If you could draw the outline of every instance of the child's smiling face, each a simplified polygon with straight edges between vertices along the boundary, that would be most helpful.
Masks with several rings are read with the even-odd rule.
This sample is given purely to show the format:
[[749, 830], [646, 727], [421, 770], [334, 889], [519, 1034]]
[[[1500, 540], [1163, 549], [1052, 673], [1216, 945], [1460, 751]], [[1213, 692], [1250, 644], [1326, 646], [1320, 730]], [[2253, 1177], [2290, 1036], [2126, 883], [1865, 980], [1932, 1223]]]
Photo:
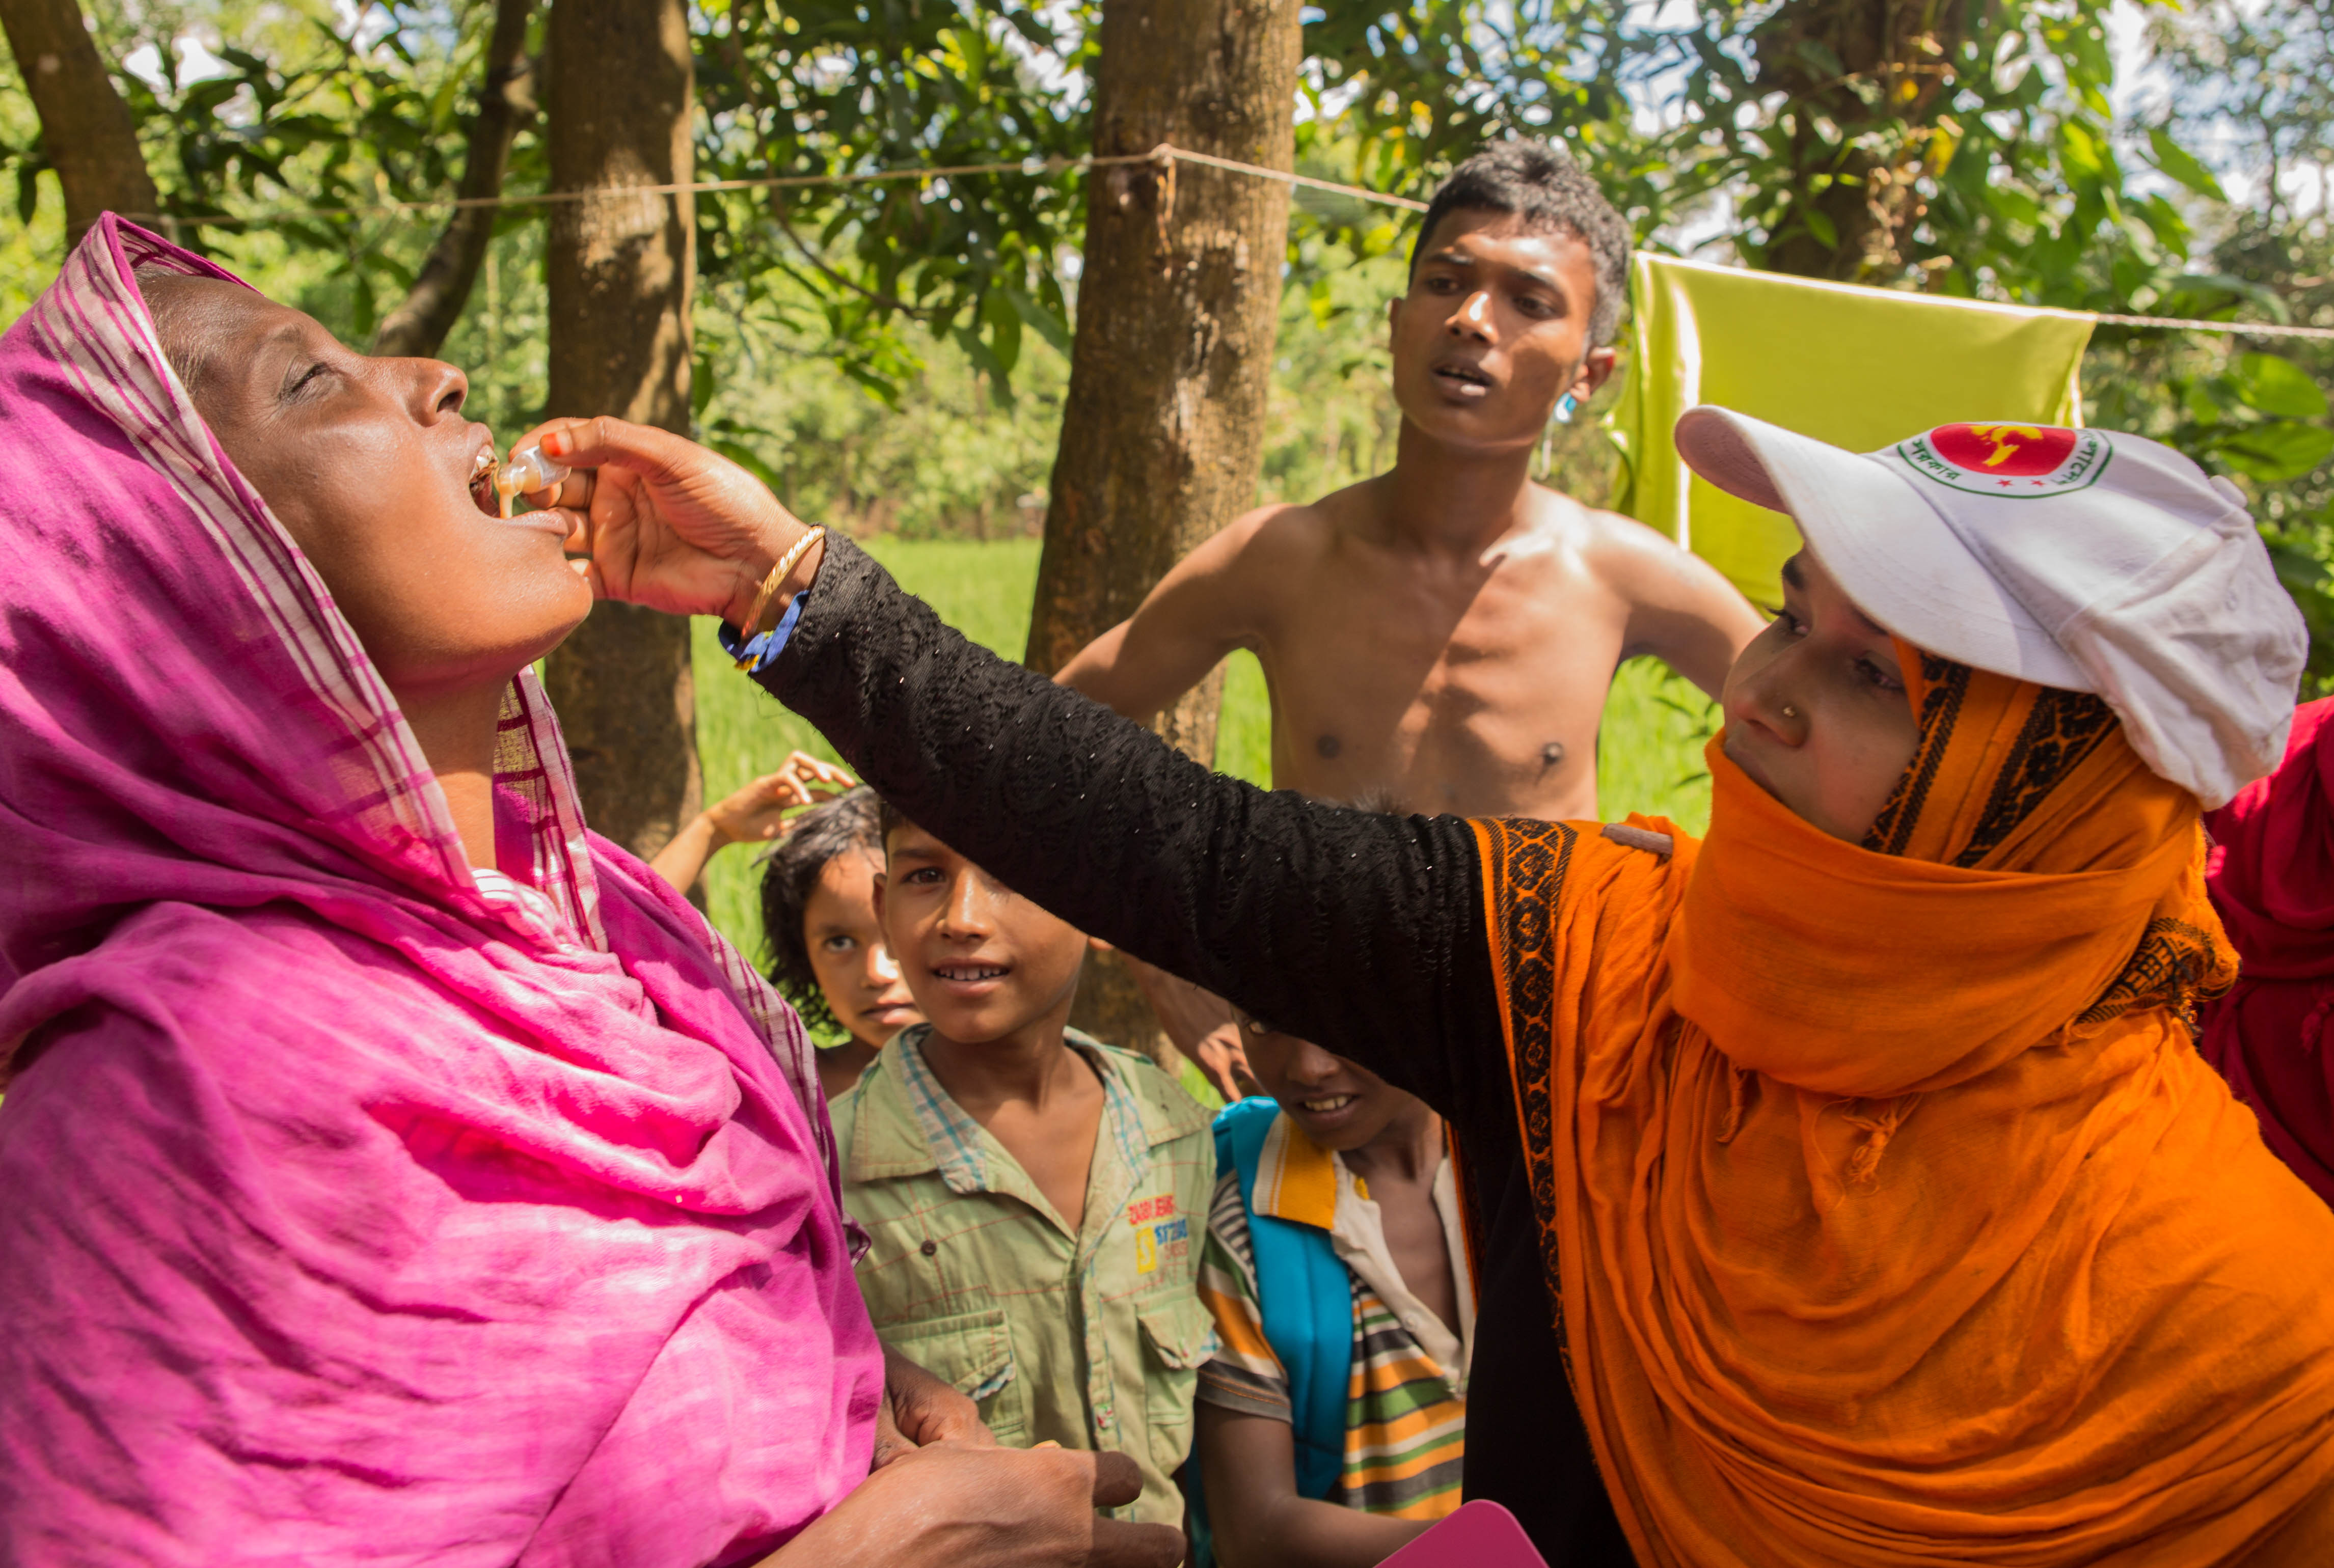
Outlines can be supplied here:
[[1413, 1100], [1359, 1064], [1247, 1015], [1240, 1016], [1240, 1033], [1249, 1066], [1261, 1089], [1275, 1099], [1317, 1148], [1339, 1153], [1360, 1149], [1374, 1141]]
[[888, 943], [917, 1005], [940, 1034], [961, 1044], [996, 1041], [1037, 1024], [1066, 1022], [1088, 942], [1079, 930], [998, 882], [985, 871], [919, 827], [904, 822], [892, 827], [886, 839], [886, 869], [877, 886], [877, 905]]

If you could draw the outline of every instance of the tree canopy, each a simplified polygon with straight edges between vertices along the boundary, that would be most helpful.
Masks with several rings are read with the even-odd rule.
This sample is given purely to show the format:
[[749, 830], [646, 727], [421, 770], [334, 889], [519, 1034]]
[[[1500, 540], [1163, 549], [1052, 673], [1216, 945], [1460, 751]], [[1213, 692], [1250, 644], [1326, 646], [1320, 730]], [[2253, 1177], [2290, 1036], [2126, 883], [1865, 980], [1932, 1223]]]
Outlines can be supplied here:
[[[1646, 244], [1867, 284], [2128, 314], [2327, 324], [2334, 316], [2326, 197], [2334, 105], [2334, 0], [2218, 0], [2148, 9], [2139, 34], [2118, 35], [2107, 0], [1724, 0], [1655, 7], [1596, 0], [1408, 0], [1325, 9], [1307, 22], [1297, 155], [1303, 171], [1414, 197], [1485, 137], [1522, 132], [1562, 140], [1601, 181]], [[1000, 406], [1029, 383], [1027, 344], [1066, 345], [1081, 230], [1098, 6], [996, 0], [700, 0], [690, 12], [696, 39], [699, 178], [861, 176], [910, 167], [1009, 166], [995, 172], [706, 194], [696, 204], [702, 331], [695, 398], [709, 438], [765, 465], [766, 432], [720, 394], [732, 379], [815, 353], [887, 404], [921, 382], [942, 343]], [[291, 268], [334, 327], [365, 339], [409, 293], [446, 221], [443, 211], [265, 216], [285, 207], [365, 209], [450, 197], [462, 181], [498, 6], [488, 0], [264, 6], [251, 0], [99, 1], [94, 34], [134, 117], [169, 226], [236, 265]], [[2092, 420], [2163, 437], [2248, 486], [2298, 595], [2334, 647], [2325, 563], [2334, 545], [2325, 347], [2102, 326], [2087, 375]], [[500, 208], [494, 244], [458, 333], [514, 417], [543, 385], [526, 312], [538, 309], [541, 206]], [[1395, 214], [1332, 195], [1299, 193], [1288, 283], [1323, 330], [1353, 332], [1332, 280], [1401, 241]], [[35, 218], [47, 158], [14, 94], [0, 123], [20, 221]], [[539, 123], [522, 111], [508, 143], [506, 196], [546, 188]]]

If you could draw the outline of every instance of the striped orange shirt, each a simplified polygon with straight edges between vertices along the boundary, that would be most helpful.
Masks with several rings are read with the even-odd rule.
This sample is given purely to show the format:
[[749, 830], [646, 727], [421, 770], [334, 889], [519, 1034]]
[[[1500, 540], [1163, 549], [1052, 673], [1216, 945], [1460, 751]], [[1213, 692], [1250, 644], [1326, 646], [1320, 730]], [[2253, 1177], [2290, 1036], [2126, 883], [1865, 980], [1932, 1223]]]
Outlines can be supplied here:
[[[1336, 1157], [1314, 1149], [1282, 1118], [1269, 1139], [1257, 1184], [1258, 1200], [1266, 1212], [1326, 1228], [1346, 1266], [1355, 1326], [1348, 1375], [1344, 1459], [1336, 1501], [1374, 1514], [1421, 1520], [1440, 1519], [1460, 1505], [1463, 1465], [1467, 1341], [1471, 1338], [1471, 1310], [1455, 1336], [1411, 1296], [1392, 1274], [1374, 1202]], [[1219, 1178], [1211, 1204], [1198, 1288], [1215, 1320], [1220, 1348], [1201, 1369], [1198, 1398], [1223, 1408], [1285, 1421], [1292, 1419], [1288, 1376], [1264, 1332], [1248, 1220], [1235, 1170]], [[1471, 1286], [1456, 1236], [1455, 1193], [1446, 1199], [1448, 1164], [1436, 1188], [1452, 1236], [1461, 1301], [1471, 1308]]]

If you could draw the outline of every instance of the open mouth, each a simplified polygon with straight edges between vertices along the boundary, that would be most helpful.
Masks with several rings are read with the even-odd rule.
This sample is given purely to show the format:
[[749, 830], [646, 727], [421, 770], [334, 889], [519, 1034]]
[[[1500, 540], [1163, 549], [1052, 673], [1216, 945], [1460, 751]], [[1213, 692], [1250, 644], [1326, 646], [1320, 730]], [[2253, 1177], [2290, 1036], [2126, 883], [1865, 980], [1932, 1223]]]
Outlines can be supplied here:
[[475, 504], [484, 515], [499, 519], [502, 515], [497, 493], [494, 483], [497, 457], [490, 445], [482, 448], [476, 457], [468, 487]]
[[962, 962], [935, 966], [932, 972], [937, 978], [960, 984], [976, 984], [1002, 979], [1010, 973], [1009, 967], [992, 965]]
[[1490, 378], [1477, 366], [1453, 361], [1434, 366], [1432, 374], [1452, 390], [1466, 397], [1480, 397], [1490, 391], [1493, 383]]
[[1354, 1104], [1358, 1097], [1352, 1094], [1337, 1094], [1304, 1100], [1298, 1102], [1307, 1112], [1317, 1116], [1330, 1115], [1342, 1111]]

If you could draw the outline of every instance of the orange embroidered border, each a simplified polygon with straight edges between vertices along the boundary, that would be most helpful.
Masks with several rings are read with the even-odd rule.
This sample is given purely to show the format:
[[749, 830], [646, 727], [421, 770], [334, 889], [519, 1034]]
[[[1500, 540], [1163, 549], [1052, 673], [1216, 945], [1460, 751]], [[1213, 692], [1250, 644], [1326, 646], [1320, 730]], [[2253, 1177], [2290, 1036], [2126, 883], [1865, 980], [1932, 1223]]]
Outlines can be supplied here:
[[1543, 1264], [1559, 1342], [1564, 1342], [1558, 1239], [1554, 1114], [1553, 1015], [1556, 983], [1556, 934], [1562, 890], [1577, 839], [1577, 830], [1566, 824], [1520, 821], [1477, 821], [1474, 825], [1480, 849], [1490, 956], [1500, 995], [1504, 1034], [1526, 1172], [1541, 1232]]

